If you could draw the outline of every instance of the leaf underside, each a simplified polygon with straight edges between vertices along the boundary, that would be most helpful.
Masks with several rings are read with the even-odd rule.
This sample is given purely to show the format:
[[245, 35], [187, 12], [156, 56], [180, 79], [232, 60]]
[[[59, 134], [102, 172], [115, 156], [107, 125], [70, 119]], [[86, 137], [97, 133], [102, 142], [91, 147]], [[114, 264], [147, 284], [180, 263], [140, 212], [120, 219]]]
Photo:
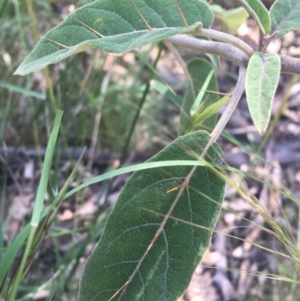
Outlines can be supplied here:
[[246, 80], [246, 92], [249, 109], [255, 126], [260, 134], [264, 133], [269, 123], [274, 96], [278, 85], [280, 72], [280, 57], [276, 54], [264, 54], [257, 52], [251, 57], [248, 66]]
[[280, 38], [287, 33], [294, 30], [300, 28], [300, 0], [276, 0], [270, 9], [271, 23], [271, 34], [276, 33], [275, 38]]
[[[193, 167], [189, 166], [172, 166], [135, 172], [129, 179], [108, 219], [102, 236], [94, 251], [88, 260], [81, 280], [79, 301], [137, 300], [150, 301], [156, 300], [175, 301], [181, 295], [188, 285], [194, 270], [208, 246], [222, 203], [225, 185], [224, 180], [217, 176], [212, 169], [204, 166], [197, 167], [191, 178], [188, 186], [184, 188], [183, 192], [166, 222], [161, 233], [153, 243], [153, 239], [167, 213], [170, 209], [178, 194], [177, 185], [181, 185]], [[148, 161], [181, 160], [188, 160], [197, 158], [209, 140], [210, 135], [202, 130], [179, 138]], [[215, 162], [222, 154], [220, 147], [215, 143], [210, 149], [206, 161]]]
[[191, 32], [197, 28], [202, 27], [207, 28], [211, 26], [214, 17], [206, 2], [199, 0], [166, 0], [162, 1], [150, 0], [124, 0], [120, 1], [110, 0], [99, 0], [86, 5], [78, 9], [59, 25], [47, 33], [28, 56], [25, 59], [15, 72], [15, 74], [25, 75], [35, 70], [39, 70], [50, 64], [56, 63], [73, 54], [83, 51], [92, 47], [96, 47], [108, 52], [115, 53], [125, 53], [143, 45], [161, 40], [176, 34]]

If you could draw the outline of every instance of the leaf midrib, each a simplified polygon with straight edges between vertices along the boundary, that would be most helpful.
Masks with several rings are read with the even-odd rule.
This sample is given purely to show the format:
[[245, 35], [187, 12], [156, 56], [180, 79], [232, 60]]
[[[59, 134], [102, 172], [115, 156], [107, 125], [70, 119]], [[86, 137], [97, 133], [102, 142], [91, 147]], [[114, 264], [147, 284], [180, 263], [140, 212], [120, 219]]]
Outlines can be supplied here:
[[[112, 301], [114, 298], [118, 296], [118, 300], [121, 300], [121, 298], [126, 291], [127, 288], [131, 283], [138, 272], [147, 256], [152, 248], [155, 244], [158, 238], [164, 231], [165, 226], [176, 206], [180, 200], [184, 190], [187, 188], [192, 177], [197, 169], [198, 166], [194, 166], [189, 173], [185, 178], [184, 182], [188, 185], [181, 188], [180, 188], [175, 197], [174, 201], [172, 202], [168, 211], [165, 215], [163, 220], [162, 221], [159, 225], [157, 230], [154, 236], [148, 246], [146, 250], [138, 261], [138, 262], [134, 270], [130, 276], [129, 276], [127, 281], [116, 291], [108, 301]], [[209, 179], [207, 168], [205, 168], [206, 175]], [[210, 196], [211, 194], [211, 187], [209, 182], [210, 190]]]

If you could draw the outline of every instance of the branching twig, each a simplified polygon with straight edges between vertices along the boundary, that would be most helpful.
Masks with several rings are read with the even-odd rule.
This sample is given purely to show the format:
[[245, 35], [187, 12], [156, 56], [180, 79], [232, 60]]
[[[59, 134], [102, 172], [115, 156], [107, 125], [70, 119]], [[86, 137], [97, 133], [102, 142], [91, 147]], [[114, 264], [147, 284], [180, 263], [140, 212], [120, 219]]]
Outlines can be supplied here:
[[244, 53], [242, 51], [231, 45], [226, 43], [201, 40], [194, 37], [183, 35], [176, 35], [167, 39], [167, 40], [171, 42], [184, 47], [188, 49], [195, 50], [199, 52], [207, 53], [217, 55], [223, 58], [232, 62], [237, 65], [246, 67], [250, 58]]
[[[234, 46], [230, 44], [219, 42], [200, 40], [194, 37], [185, 35], [176, 35], [167, 39], [167, 40], [176, 44], [195, 51], [217, 55], [239, 66], [247, 67], [249, 58], [244, 52]], [[282, 55], [280, 55], [281, 59], [281, 72], [283, 73], [296, 74], [300, 75], [300, 59]]]

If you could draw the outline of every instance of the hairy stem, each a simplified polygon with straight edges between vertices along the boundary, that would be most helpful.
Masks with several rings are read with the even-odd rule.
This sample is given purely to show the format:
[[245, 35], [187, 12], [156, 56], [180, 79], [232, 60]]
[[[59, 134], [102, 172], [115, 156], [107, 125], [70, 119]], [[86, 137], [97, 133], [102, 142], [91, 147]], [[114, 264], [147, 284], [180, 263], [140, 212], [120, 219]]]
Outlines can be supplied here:
[[[171, 42], [190, 50], [217, 55], [239, 66], [247, 67], [249, 58], [245, 53], [238, 48], [230, 44], [226, 43], [210, 41], [200, 40], [194, 37], [186, 35], [176, 35], [165, 39]], [[290, 56], [280, 55], [281, 61], [281, 73], [296, 74], [300, 75], [300, 59], [291, 57]]]
[[217, 55], [226, 59], [232, 62], [237, 65], [246, 67], [250, 58], [243, 52], [232, 45], [220, 42], [216, 42], [197, 39], [197, 38], [185, 35], [176, 35], [166, 39], [171, 42], [191, 50], [195, 50], [200, 52], [212, 54]]
[[254, 51], [249, 45], [240, 39], [235, 37], [235, 36], [227, 34], [223, 32], [218, 31], [211, 29], [206, 29], [202, 28], [199, 32], [199, 34], [207, 37], [213, 39], [224, 42], [230, 44], [243, 51], [249, 57], [253, 56]]
[[281, 61], [281, 71], [282, 73], [297, 74], [299, 75], [300, 73], [300, 59], [291, 57], [290, 56], [280, 55]]

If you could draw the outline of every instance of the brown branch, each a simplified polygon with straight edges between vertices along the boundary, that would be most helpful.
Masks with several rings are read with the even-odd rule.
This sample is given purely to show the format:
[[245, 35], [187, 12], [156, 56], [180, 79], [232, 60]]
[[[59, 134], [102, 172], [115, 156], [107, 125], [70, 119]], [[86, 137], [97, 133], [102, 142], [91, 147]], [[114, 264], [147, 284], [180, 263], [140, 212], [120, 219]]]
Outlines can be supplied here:
[[280, 54], [281, 62], [281, 72], [283, 73], [296, 74], [300, 74], [300, 58], [294, 58], [289, 56], [281, 55]]
[[235, 37], [235, 36], [211, 29], [206, 29], [202, 28], [199, 32], [199, 34], [207, 37], [213, 39], [230, 44], [243, 51], [249, 57], [253, 56], [254, 51], [249, 45], [240, 39]]
[[[238, 48], [232, 45], [227, 43], [201, 40], [191, 36], [185, 35], [176, 35], [167, 39], [167, 40], [171, 42], [186, 48], [192, 50], [204, 53], [214, 54], [232, 62], [233, 63], [241, 67], [247, 67], [249, 61], [249, 57], [242, 51]], [[280, 55], [281, 61], [281, 72], [283, 73], [296, 74], [300, 75], [300, 59], [282, 55]], [[221, 36], [224, 33], [220, 33]]]
[[184, 47], [188, 49], [195, 50], [199, 52], [207, 53], [217, 55], [232, 62], [237, 65], [246, 67], [248, 65], [249, 57], [243, 52], [239, 49], [229, 44], [220, 42], [209, 41], [198, 39], [197, 38], [185, 35], [176, 35], [167, 39], [167, 40], [171, 42]]

